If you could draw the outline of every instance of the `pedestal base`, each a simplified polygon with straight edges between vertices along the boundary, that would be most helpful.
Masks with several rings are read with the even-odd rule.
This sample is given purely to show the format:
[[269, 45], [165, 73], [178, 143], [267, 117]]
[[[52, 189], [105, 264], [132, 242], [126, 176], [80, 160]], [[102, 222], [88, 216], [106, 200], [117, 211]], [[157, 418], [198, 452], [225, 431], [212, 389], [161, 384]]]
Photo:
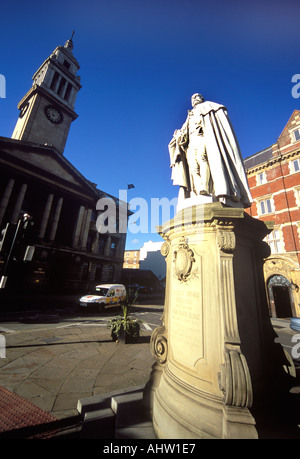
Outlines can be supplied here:
[[250, 412], [254, 398], [255, 403], [277, 392], [277, 383], [281, 389], [286, 376], [282, 366], [285, 361], [281, 346], [274, 343], [275, 335], [268, 316], [263, 275], [263, 259], [267, 254], [268, 246], [262, 240], [268, 232], [265, 224], [248, 216], [242, 209], [226, 207], [219, 202], [193, 207], [185, 216], [183, 210], [159, 230], [165, 241], [161, 250], [166, 259], [167, 267], [165, 306], [163, 318], [163, 326], [155, 330], [151, 339], [152, 352], [157, 361], [151, 379], [155, 384], [155, 388], [149, 383], [146, 391], [153, 410], [153, 423], [157, 438], [257, 438], [254, 419]]
[[248, 409], [240, 407], [233, 407], [224, 405], [222, 398], [214, 397], [212, 394], [206, 393], [195, 392], [194, 388], [188, 387], [183, 387], [179, 381], [172, 381], [172, 375], [165, 371], [162, 376], [160, 385], [155, 397], [155, 402], [153, 408], [153, 426], [158, 438], [171, 439], [211, 439], [230, 438], [257, 439], [257, 432], [255, 428], [255, 421]]

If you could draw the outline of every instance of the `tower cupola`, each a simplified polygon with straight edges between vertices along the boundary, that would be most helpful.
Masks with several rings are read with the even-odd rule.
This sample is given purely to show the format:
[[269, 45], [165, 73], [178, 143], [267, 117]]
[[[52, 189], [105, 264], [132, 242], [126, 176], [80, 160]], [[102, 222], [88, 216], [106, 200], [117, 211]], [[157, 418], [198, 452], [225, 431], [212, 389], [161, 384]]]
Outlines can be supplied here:
[[31, 88], [23, 98], [18, 105], [20, 114], [11, 138], [42, 144], [53, 145], [63, 154], [71, 123], [79, 116], [75, 113], [75, 103], [78, 92], [81, 87], [80, 78], [77, 74], [80, 67], [78, 62], [73, 55], [73, 32], [71, 38], [65, 42], [65, 46], [58, 46], [37, 70], [33, 76], [33, 84]]

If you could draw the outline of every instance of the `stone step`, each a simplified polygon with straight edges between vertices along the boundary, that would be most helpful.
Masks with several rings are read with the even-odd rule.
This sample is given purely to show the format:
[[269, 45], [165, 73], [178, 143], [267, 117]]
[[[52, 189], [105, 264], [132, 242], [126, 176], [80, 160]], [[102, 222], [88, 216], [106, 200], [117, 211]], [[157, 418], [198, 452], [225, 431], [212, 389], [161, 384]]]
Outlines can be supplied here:
[[129, 388], [127, 392], [123, 391], [86, 398], [78, 401], [77, 408], [82, 417], [83, 421], [80, 438], [103, 439], [155, 439], [156, 437], [153, 429], [151, 415], [143, 405], [143, 387]]
[[80, 434], [80, 439], [111, 439], [115, 438], [115, 414], [112, 409], [108, 408], [104, 408], [102, 409], [93, 411], [85, 413], [84, 419]]
[[143, 390], [135, 392], [113, 396], [111, 402], [112, 409], [115, 413], [116, 417], [115, 424], [115, 439], [155, 439], [156, 437], [153, 428], [151, 415], [150, 414], [143, 405]]

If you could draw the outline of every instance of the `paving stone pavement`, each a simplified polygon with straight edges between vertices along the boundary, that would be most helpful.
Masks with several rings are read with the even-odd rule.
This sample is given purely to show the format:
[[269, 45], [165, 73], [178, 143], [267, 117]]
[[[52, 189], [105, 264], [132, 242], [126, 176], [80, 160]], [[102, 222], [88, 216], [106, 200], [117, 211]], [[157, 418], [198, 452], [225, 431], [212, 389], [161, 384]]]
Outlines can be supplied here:
[[15, 332], [6, 334], [6, 358], [0, 358], [0, 385], [17, 394], [58, 419], [63, 419], [77, 415], [77, 403], [79, 399], [113, 391], [145, 384], [149, 377], [153, 360], [149, 346], [151, 331], [143, 330], [139, 342], [134, 344], [127, 344], [112, 342], [110, 335], [110, 330], [104, 325], [74, 325], [66, 327]]
[[[56, 418], [63, 421], [78, 416], [77, 406], [79, 400], [84, 400], [99, 395], [126, 390], [142, 386], [148, 381], [154, 360], [151, 354], [149, 343], [152, 330], [143, 329], [139, 342], [132, 344], [117, 343], [111, 340], [110, 331], [105, 324], [79, 324], [75, 324], [53, 328], [8, 332], [4, 334], [6, 342], [6, 358], [0, 358], [0, 385]], [[299, 403], [298, 386], [294, 395]]]

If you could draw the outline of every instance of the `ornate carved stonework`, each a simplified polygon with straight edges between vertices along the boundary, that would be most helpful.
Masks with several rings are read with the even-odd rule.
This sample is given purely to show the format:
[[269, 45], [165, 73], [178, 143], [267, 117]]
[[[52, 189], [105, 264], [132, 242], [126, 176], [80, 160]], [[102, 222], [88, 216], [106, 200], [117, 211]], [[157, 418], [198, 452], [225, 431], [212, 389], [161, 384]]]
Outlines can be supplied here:
[[[265, 256], [263, 239], [267, 233], [266, 225], [237, 208], [223, 207], [220, 202], [208, 204], [202, 208], [202, 218], [198, 217], [201, 213], [193, 209], [186, 218], [182, 210], [172, 220], [161, 227], [161, 235], [168, 244], [162, 246], [162, 253], [166, 258], [166, 291], [164, 311], [162, 319], [163, 326], [154, 331], [151, 338], [151, 352], [155, 359], [148, 389], [153, 425], [157, 438], [233, 438], [258, 438], [255, 422], [250, 410], [253, 400], [259, 417], [265, 415], [265, 404], [270, 403], [273, 413], [273, 405], [286, 377], [283, 367], [284, 357], [274, 340], [274, 331], [270, 329], [262, 269]], [[264, 406], [259, 406], [261, 400]]]
[[165, 257], [167, 257], [169, 253], [170, 249], [170, 244], [168, 242], [164, 242], [161, 247], [161, 254]]
[[299, 267], [291, 260], [287, 258], [278, 256], [277, 257], [273, 257], [271, 256], [265, 261], [264, 265], [264, 269], [265, 279], [267, 279], [272, 275], [276, 274], [280, 274], [286, 277], [287, 279], [291, 279], [291, 271], [294, 271], [299, 269]]
[[235, 346], [235, 349], [226, 349], [225, 354], [225, 364], [221, 368], [221, 375], [220, 388], [224, 394], [224, 404], [239, 407], [251, 407], [253, 397], [251, 379], [247, 363], [245, 357], [240, 351], [239, 346]]
[[162, 332], [161, 333], [157, 333], [153, 338], [152, 343], [152, 352], [155, 358], [160, 364], [164, 364], [165, 363], [167, 359], [168, 349], [168, 345], [166, 337], [162, 334], [165, 330], [158, 330]]
[[195, 261], [193, 252], [186, 243], [183, 237], [180, 243], [179, 242], [178, 248], [174, 253], [175, 276], [182, 282], [186, 282], [191, 273], [193, 264]]
[[217, 243], [220, 250], [224, 252], [232, 252], [234, 249], [236, 244], [234, 232], [230, 231], [221, 230], [217, 232]]

